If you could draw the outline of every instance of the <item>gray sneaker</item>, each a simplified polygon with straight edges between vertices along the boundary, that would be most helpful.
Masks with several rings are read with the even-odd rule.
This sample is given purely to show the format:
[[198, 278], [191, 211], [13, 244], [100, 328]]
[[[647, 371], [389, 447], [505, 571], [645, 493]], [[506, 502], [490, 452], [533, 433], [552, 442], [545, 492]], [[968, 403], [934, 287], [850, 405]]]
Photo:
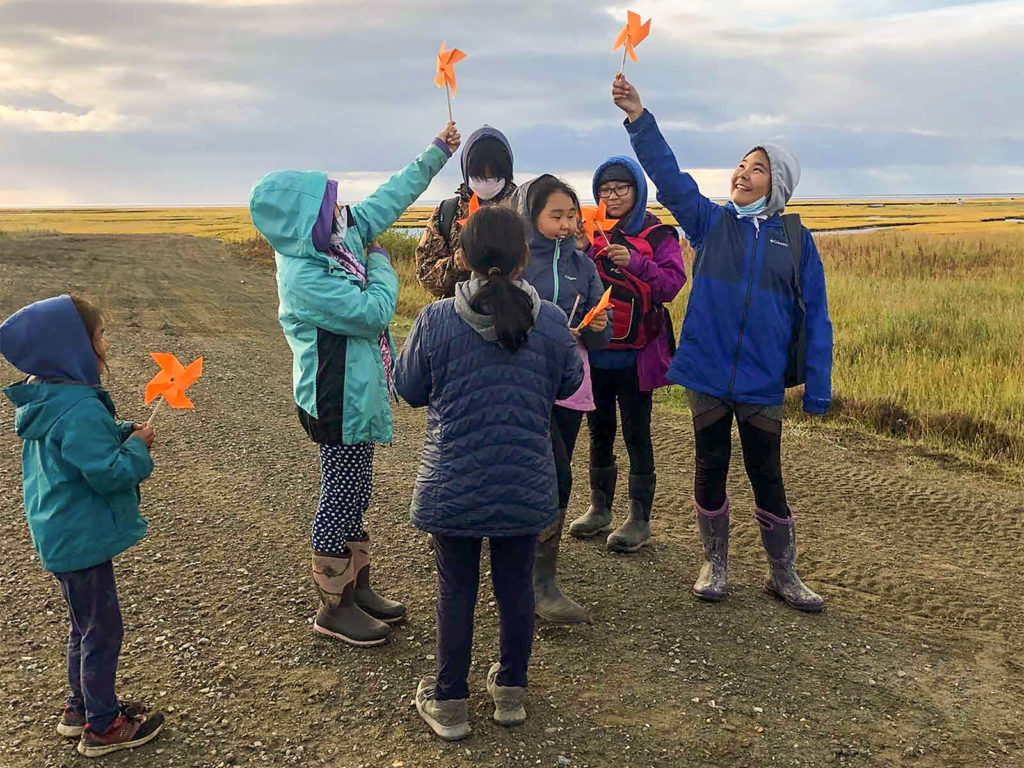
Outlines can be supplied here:
[[526, 693], [526, 687], [510, 686], [501, 686], [497, 684], [497, 676], [501, 666], [500, 662], [495, 662], [490, 668], [487, 678], [487, 689], [493, 699], [495, 706], [493, 718], [496, 723], [503, 726], [519, 725], [526, 721], [526, 713], [524, 705]]
[[436, 677], [432, 675], [423, 678], [419, 684], [416, 693], [416, 707], [421, 717], [439, 737], [450, 742], [467, 738], [471, 732], [468, 716], [468, 699], [460, 699], [439, 701], [435, 700]]

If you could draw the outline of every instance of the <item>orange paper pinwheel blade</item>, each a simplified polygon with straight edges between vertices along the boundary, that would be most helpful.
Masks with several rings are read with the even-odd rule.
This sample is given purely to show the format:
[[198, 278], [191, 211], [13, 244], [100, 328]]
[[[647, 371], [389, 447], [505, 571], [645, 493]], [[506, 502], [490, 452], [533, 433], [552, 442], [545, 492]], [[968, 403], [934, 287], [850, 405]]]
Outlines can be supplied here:
[[464, 227], [469, 217], [473, 216], [480, 208], [480, 202], [477, 193], [474, 193], [469, 202], [467, 218], [457, 220], [460, 225]]
[[194, 409], [194, 405], [180, 390], [175, 387], [170, 390], [166, 391], [162, 395], [169, 406], [173, 409]]
[[160, 365], [161, 370], [147, 385], [145, 392], [145, 405], [149, 404], [158, 397], [162, 397], [173, 408], [194, 408], [193, 404], [184, 395], [184, 391], [200, 378], [203, 368], [203, 358], [199, 357], [187, 367], [183, 367], [175, 355], [164, 353], [151, 353], [151, 357]]
[[627, 43], [629, 35], [628, 25], [622, 29], [617, 37], [612, 50], [613, 52], [623, 45]]
[[604, 293], [597, 305], [588, 312], [578, 327], [578, 330], [588, 326], [599, 312], [604, 311], [610, 304], [610, 300], [611, 288], [609, 287]]

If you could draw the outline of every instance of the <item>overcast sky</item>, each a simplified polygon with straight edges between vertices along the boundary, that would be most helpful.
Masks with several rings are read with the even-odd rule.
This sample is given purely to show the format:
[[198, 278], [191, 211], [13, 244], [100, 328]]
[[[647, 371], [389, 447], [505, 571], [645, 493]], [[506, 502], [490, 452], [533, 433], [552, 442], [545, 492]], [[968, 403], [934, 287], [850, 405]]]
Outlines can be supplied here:
[[[288, 2], [281, 0], [148, 0], [102, 1], [0, 0], [0, 205], [145, 204], [245, 204], [251, 184], [266, 171], [281, 168], [324, 168], [341, 181], [342, 196], [354, 200], [413, 157], [442, 126], [447, 115], [444, 94], [433, 86], [435, 55], [442, 39], [469, 54], [457, 69], [459, 89], [454, 112], [464, 136], [485, 121], [505, 131], [513, 144], [519, 181], [540, 172], [557, 172], [588, 191], [590, 172], [604, 157], [630, 151], [619, 111], [610, 103], [610, 83], [620, 59], [609, 50], [629, 8], [653, 19], [652, 32], [625, 70], [662, 126], [682, 166], [693, 171], [708, 194], [723, 195], [728, 171], [751, 145], [768, 139], [786, 144], [800, 157], [805, 172], [797, 196], [1024, 192], [1024, 0], [961, 2], [937, 0], [635, 0], [627, 6], [594, 0], [547, 2], [376, 0]], [[453, 161], [422, 199], [447, 197], [459, 178]]]

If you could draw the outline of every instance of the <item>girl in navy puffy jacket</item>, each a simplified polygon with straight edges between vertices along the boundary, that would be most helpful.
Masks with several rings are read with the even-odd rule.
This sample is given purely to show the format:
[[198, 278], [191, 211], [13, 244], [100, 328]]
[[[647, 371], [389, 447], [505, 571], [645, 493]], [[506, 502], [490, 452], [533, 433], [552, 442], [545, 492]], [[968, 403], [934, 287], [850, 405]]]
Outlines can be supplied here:
[[523, 221], [515, 212], [496, 206], [481, 209], [469, 219], [460, 239], [472, 279], [456, 285], [455, 296], [426, 306], [418, 316], [399, 358], [396, 373], [396, 390], [411, 406], [428, 408], [425, 444], [412, 502], [413, 524], [434, 535], [439, 595], [437, 603], [437, 673], [422, 680], [415, 695], [418, 712], [439, 736], [452, 741], [469, 735], [467, 678], [469, 670], [482, 538], [489, 537], [492, 578], [500, 616], [500, 660], [490, 668], [486, 685], [495, 702], [494, 720], [505, 726], [523, 722], [527, 667], [532, 648], [535, 608], [532, 575], [539, 533], [558, 519], [557, 487], [549, 427], [553, 403], [576, 392], [583, 379], [582, 366], [564, 312], [519, 278], [528, 257]]
[[[709, 600], [725, 599], [729, 502], [726, 493], [733, 416], [738, 421], [745, 466], [754, 490], [757, 519], [771, 570], [765, 588], [797, 609], [820, 611], [824, 602], [796, 575], [794, 519], [787, 502], [781, 471], [782, 408], [792, 347], [805, 352], [804, 410], [818, 415], [826, 412], [831, 405], [832, 328], [828, 312], [823, 266], [808, 229], [787, 224], [780, 216], [799, 179], [800, 169], [796, 157], [774, 143], [756, 146], [741, 159], [731, 178], [729, 203], [720, 206], [701, 194], [692, 177], [681, 169], [651, 114], [644, 109], [637, 91], [620, 73], [612, 84], [613, 102], [627, 114], [626, 128], [639, 161], [658, 189], [658, 199], [674, 214], [696, 251], [692, 287], [680, 340], [667, 378], [686, 387], [694, 420], [696, 451], [695, 502], [706, 562], [693, 588], [698, 597]], [[801, 328], [805, 329], [805, 342], [793, 346]], [[800, 253], [799, 272], [794, 257]]]

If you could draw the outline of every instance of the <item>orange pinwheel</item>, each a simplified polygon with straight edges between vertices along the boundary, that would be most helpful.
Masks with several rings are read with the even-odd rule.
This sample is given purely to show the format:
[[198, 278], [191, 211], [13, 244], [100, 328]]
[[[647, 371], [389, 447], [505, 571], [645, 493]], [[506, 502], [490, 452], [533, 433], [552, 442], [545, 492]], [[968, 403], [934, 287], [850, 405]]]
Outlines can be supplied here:
[[178, 360], [173, 354], [159, 353], [150, 353], [162, 370], [148, 383], [145, 392], [145, 404], [149, 405], [156, 397], [161, 397], [170, 407], [178, 409], [191, 409], [195, 406], [184, 394], [185, 390], [193, 384], [202, 374], [203, 358], [199, 357], [186, 368]]
[[621, 46], [625, 46], [620, 74], [624, 68], [627, 53], [634, 62], [638, 61], [634, 48], [639, 45], [649, 34], [650, 30], [651, 20], [649, 19], [641, 25], [641, 15], [628, 10], [627, 15], [627, 24], [620, 32], [613, 47], [613, 52]]
[[454, 65], [466, 58], [466, 54], [457, 48], [446, 50], [446, 41], [443, 41], [437, 56], [437, 74], [434, 81], [438, 88], [446, 88], [448, 99], [449, 120], [453, 121], [451, 106], [451, 98], [455, 96], [457, 87]]
[[580, 330], [590, 324], [598, 313], [604, 311], [610, 305], [611, 293], [610, 286], [604, 293], [597, 305], [588, 312], [575, 330]]
[[474, 193], [469, 201], [467, 218], [457, 220], [460, 226], [464, 227], [469, 217], [473, 216], [481, 207], [477, 193]]
[[618, 220], [607, 218], [607, 207], [604, 200], [600, 200], [596, 207], [586, 206], [581, 206], [581, 214], [588, 239], [593, 242], [596, 234], [599, 232], [604, 236], [607, 242], [607, 230], [613, 227], [617, 224]]

